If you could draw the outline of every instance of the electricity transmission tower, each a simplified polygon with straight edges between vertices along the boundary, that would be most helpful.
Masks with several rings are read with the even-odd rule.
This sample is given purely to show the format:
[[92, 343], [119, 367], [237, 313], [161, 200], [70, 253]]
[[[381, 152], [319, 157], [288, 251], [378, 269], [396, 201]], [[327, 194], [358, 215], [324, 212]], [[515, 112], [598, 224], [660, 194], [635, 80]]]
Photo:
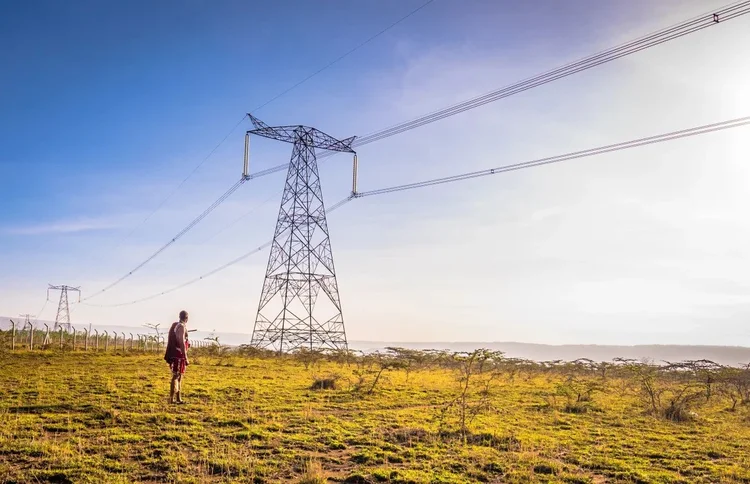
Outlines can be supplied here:
[[254, 347], [272, 349], [281, 352], [300, 348], [317, 349], [347, 349], [346, 337], [316, 157], [316, 149], [353, 153], [356, 162], [356, 154], [351, 147], [354, 137], [338, 140], [314, 128], [303, 126], [270, 127], [250, 114], [255, 129], [246, 132], [245, 172], [247, 176], [249, 135], [253, 134], [294, 144], [266, 272], [251, 342]]
[[56, 317], [55, 321], [54, 330], [61, 328], [65, 329], [66, 332], [70, 332], [71, 326], [70, 314], [68, 296], [68, 291], [76, 292], [77, 291], [79, 295], [79, 303], [80, 301], [80, 287], [73, 287], [64, 285], [56, 286], [50, 284], [47, 293], [47, 297], [49, 300], [49, 290], [60, 290], [60, 298]]
[[24, 323], [24, 327], [33, 325], [32, 324], [30, 319], [35, 317], [36, 316], [26, 313], [28, 314], [21, 314], [18, 316], [26, 318], [25, 319]]

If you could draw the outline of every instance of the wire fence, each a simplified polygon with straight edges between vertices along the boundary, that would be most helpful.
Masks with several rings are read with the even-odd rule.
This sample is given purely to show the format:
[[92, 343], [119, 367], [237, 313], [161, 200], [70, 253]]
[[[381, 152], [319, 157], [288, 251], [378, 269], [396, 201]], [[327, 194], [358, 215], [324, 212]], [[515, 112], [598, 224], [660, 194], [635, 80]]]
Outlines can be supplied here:
[[[74, 328], [67, 330], [61, 327], [56, 329], [51, 328], [47, 325], [42, 329], [29, 324], [21, 325], [11, 320], [9, 329], [0, 331], [0, 349], [15, 351], [59, 351], [130, 352], [153, 352], [164, 351], [166, 342], [163, 335], [138, 334], [95, 329], [90, 331], [88, 329], [78, 330]], [[198, 348], [214, 345], [213, 341], [198, 341], [189, 341], [190, 346]]]

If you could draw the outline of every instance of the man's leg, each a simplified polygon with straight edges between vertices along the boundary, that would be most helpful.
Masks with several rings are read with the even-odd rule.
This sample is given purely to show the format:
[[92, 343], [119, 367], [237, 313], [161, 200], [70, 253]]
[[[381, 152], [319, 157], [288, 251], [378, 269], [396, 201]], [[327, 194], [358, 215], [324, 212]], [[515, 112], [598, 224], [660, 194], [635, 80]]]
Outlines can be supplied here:
[[177, 389], [179, 388], [178, 375], [173, 372], [172, 375], [170, 386], [170, 397], [169, 401], [170, 403], [174, 403], [175, 399], [175, 393], [180, 391]]
[[176, 399], [177, 403], [182, 403], [181, 394], [181, 384], [182, 374], [178, 373], [177, 375], [176, 382]]

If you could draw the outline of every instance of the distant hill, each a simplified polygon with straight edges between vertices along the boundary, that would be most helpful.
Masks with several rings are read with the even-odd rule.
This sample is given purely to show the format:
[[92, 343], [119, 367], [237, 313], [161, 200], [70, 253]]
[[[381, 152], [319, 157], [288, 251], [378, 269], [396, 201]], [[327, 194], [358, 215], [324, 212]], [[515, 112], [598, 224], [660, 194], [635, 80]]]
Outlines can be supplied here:
[[625, 346], [603, 345], [553, 345], [504, 342], [401, 343], [362, 342], [350, 341], [350, 348], [365, 351], [373, 351], [390, 346], [397, 346], [414, 349], [445, 349], [453, 351], [471, 351], [478, 348], [483, 348], [502, 351], [509, 357], [523, 358], [536, 361], [565, 360], [569, 361], [581, 358], [587, 358], [597, 361], [610, 361], [617, 357], [639, 359], [646, 358], [658, 361], [677, 361], [707, 359], [725, 365], [736, 365], [750, 363], [750, 347], [730, 346], [670, 345], [647, 345]]
[[[524, 358], [536, 361], [563, 360], [571, 361], [580, 358], [587, 358], [597, 361], [609, 361], [617, 357], [640, 359], [647, 358], [656, 361], [676, 361], [706, 359], [725, 365], [736, 365], [750, 363], [750, 347], [732, 346], [668, 345], [646, 345], [626, 346], [604, 345], [553, 345], [507, 342], [387, 342], [355, 341], [349, 340], [350, 349], [368, 352], [383, 350], [391, 345], [414, 349], [443, 349], [453, 351], [469, 351], [480, 348], [503, 351], [508, 357]], [[244, 333], [227, 333], [217, 332], [220, 342], [225, 345], [236, 346], [249, 343], [252, 335]], [[141, 334], [154, 334], [152, 329], [140, 327], [93, 325], [100, 333], [106, 330], [110, 332]], [[211, 333], [207, 331], [197, 331], [191, 334], [191, 339], [196, 340], [205, 338]], [[0, 329], [9, 329], [10, 325], [8, 317], [0, 317]], [[37, 327], [43, 328], [43, 322], [53, 326], [52, 321], [39, 321]], [[12, 318], [18, 323], [23, 324], [23, 318]], [[85, 325], [75, 324], [77, 330], [82, 330]], [[167, 323], [160, 329], [163, 333], [168, 329]]]

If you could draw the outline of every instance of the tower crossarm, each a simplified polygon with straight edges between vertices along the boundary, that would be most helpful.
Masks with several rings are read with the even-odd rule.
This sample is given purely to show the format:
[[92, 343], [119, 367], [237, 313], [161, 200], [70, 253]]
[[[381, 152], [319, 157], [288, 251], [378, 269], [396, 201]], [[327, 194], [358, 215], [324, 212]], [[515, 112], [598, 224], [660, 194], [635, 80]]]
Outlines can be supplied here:
[[294, 143], [300, 140], [307, 146], [326, 150], [334, 151], [355, 153], [351, 145], [356, 137], [354, 136], [341, 140], [335, 138], [315, 128], [300, 125], [294, 126], [284, 126], [270, 127], [252, 115], [248, 114], [255, 128], [247, 133], [290, 143]]

